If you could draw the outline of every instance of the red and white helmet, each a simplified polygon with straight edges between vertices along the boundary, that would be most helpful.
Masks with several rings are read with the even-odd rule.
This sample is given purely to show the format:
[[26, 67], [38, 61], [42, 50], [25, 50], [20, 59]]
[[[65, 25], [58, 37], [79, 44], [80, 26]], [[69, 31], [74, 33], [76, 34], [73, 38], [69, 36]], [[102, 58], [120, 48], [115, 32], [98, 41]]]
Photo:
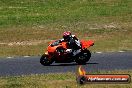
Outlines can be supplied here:
[[63, 33], [63, 38], [66, 40], [70, 38], [71, 34], [71, 32], [69, 31], [67, 31]]

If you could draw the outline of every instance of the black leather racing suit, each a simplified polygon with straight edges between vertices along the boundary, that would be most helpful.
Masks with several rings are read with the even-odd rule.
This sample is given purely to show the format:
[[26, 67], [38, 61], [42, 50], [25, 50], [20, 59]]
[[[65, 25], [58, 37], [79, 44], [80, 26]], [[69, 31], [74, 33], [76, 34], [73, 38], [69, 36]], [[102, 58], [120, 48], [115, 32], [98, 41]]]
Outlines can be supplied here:
[[60, 39], [60, 42], [64, 42], [63, 41], [67, 42], [69, 49], [72, 49], [73, 51], [76, 50], [81, 49], [81, 45], [79, 40], [73, 35], [71, 35], [72, 36], [67, 39], [68, 40]]

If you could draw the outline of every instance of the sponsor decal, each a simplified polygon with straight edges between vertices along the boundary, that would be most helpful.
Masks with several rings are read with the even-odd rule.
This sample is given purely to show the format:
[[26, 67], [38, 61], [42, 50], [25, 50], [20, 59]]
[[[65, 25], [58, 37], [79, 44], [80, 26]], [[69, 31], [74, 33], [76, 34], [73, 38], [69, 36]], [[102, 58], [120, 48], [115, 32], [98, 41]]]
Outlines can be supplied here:
[[130, 83], [131, 79], [130, 75], [128, 74], [86, 74], [86, 71], [81, 67], [83, 66], [79, 66], [78, 70], [78, 74], [76, 80], [78, 81], [76, 82], [80, 84], [91, 83]]

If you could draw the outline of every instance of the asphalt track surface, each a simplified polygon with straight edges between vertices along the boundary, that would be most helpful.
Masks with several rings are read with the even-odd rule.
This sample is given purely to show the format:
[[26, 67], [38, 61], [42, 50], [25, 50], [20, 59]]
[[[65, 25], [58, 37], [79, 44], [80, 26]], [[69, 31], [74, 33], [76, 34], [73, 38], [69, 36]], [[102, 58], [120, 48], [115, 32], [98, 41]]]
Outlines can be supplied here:
[[[44, 66], [39, 63], [40, 56], [34, 56], [30, 57], [16, 57], [8, 59], [6, 58], [0, 58], [0, 76], [13, 76], [22, 75], [39, 74], [56, 73], [72, 72], [76, 72], [78, 67], [79, 66], [75, 63], [54, 63], [50, 66]], [[91, 58], [89, 62], [85, 65], [83, 65], [83, 68], [88, 72], [104, 70], [132, 70], [132, 52], [115, 52], [113, 53], [93, 53]]]

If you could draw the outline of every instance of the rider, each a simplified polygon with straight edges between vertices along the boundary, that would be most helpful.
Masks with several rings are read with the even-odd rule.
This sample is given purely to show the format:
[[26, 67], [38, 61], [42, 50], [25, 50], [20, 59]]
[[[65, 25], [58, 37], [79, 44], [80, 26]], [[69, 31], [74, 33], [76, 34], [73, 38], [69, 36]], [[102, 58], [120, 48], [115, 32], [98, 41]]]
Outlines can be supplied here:
[[72, 55], [74, 56], [81, 52], [81, 46], [80, 42], [76, 37], [75, 35], [72, 35], [70, 31], [67, 31], [63, 33], [63, 39], [59, 40], [62, 42], [64, 41], [67, 42], [69, 47], [66, 51], [66, 52], [74, 54]]

